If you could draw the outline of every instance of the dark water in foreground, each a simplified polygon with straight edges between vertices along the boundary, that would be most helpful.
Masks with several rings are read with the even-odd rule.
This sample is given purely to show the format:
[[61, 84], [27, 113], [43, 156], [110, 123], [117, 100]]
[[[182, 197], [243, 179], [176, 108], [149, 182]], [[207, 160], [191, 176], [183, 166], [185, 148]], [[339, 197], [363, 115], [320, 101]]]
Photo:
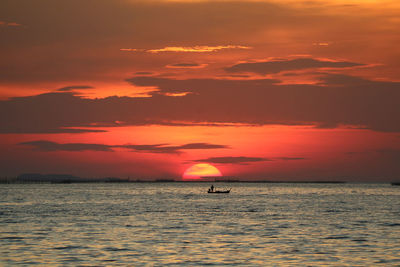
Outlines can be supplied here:
[[215, 184], [219, 187], [232, 188], [231, 194], [205, 194], [208, 184], [180, 183], [133, 184], [24, 184], [0, 185], [0, 265], [26, 264], [31, 265], [134, 265], [244, 265], [248, 266], [273, 265], [306, 265], [363, 266], [367, 265], [400, 266], [400, 187], [382, 184]]

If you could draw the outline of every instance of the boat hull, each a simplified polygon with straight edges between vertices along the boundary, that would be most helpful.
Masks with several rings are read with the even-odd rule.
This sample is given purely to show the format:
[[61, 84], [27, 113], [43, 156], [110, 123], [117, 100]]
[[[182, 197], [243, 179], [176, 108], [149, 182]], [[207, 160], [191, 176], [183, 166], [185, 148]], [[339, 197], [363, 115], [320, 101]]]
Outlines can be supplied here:
[[230, 190], [225, 190], [227, 191], [208, 191], [208, 193], [218, 193], [216, 194], [222, 193], [226, 193], [224, 194], [229, 193], [230, 193]]

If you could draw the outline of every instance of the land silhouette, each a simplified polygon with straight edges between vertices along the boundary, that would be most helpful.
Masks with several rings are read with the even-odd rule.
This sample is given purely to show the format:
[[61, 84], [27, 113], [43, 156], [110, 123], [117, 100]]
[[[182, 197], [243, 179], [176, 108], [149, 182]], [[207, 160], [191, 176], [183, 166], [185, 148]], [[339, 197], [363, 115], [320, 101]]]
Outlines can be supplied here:
[[260, 180], [248, 180], [235, 177], [204, 177], [204, 179], [186, 180], [166, 178], [152, 179], [133, 179], [129, 177], [125, 178], [115, 177], [103, 177], [87, 178], [66, 174], [51, 174], [29, 173], [25, 173], [14, 177], [0, 177], [0, 183], [7, 183], [11, 184], [16, 183], [51, 183], [58, 184], [81, 183], [158, 183], [181, 182], [199, 182], [208, 183], [212, 182], [221, 183], [345, 183], [345, 181], [335, 180], [313, 180], [315, 181], [271, 180], [266, 179]]

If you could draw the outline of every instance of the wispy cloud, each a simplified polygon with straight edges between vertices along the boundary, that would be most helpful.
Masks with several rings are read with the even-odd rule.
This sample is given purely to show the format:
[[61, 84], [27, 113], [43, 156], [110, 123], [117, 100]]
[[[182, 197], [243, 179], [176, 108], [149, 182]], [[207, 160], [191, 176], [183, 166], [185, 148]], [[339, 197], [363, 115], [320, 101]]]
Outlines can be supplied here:
[[136, 144], [114, 145], [99, 144], [87, 143], [60, 143], [44, 140], [40, 140], [36, 141], [32, 141], [22, 142], [18, 145], [24, 145], [33, 147], [36, 150], [49, 152], [50, 151], [102, 151], [109, 152], [114, 151], [115, 148], [121, 148], [128, 149], [134, 152], [153, 153], [174, 154], [178, 154], [183, 152], [183, 150], [208, 149], [224, 149], [229, 148], [228, 146], [215, 144], [205, 143], [190, 143], [182, 145], [175, 146], [167, 144]]
[[227, 71], [235, 73], [236, 72], [248, 72], [260, 74], [267, 74], [278, 73], [284, 71], [290, 71], [308, 69], [333, 68], [346, 68], [353, 67], [364, 66], [364, 64], [352, 62], [344, 61], [340, 61], [326, 60], [310, 58], [298, 58], [294, 59], [280, 59], [264, 61], [256, 62], [249, 62], [236, 64], [232, 66], [224, 69]]
[[252, 47], [240, 45], [226, 45], [212, 46], [208, 46], [204, 45], [206, 46], [169, 46], [161, 48], [153, 49], [145, 49], [125, 48], [121, 48], [120, 51], [133, 52], [146, 52], [150, 53], [171, 52], [192, 52], [196, 53], [215, 52], [222, 50], [229, 49], [252, 49]]
[[0, 21], [0, 27], [18, 27], [23, 25], [15, 22], [12, 22]]
[[223, 145], [204, 143], [189, 143], [184, 145], [174, 146], [166, 144], [144, 145], [125, 145], [115, 146], [118, 147], [130, 149], [137, 152], [156, 153], [175, 153], [177, 154], [182, 153], [182, 150], [206, 149], [225, 149], [230, 147]]
[[174, 64], [170, 64], [165, 67], [170, 68], [188, 68], [192, 69], [203, 68], [207, 66], [208, 64], [189, 63], [178, 63]]
[[79, 85], [75, 85], [77, 86], [70, 86], [64, 87], [57, 89], [57, 91], [64, 92], [69, 92], [75, 90], [89, 89], [93, 89], [93, 87], [91, 86]]
[[163, 93], [163, 95], [168, 96], [176, 97], [180, 97], [185, 96], [191, 93], [192, 92], [181, 92], [179, 93]]
[[142, 51], [146, 51], [142, 49], [127, 48], [121, 48], [120, 51], [133, 52]]
[[254, 157], [238, 156], [236, 157], [228, 156], [226, 157], [209, 157], [209, 158], [193, 160], [193, 162], [203, 162], [207, 163], [226, 164], [246, 164], [250, 163], [259, 162], [272, 161], [272, 159], [259, 157]]
[[114, 147], [116, 147], [125, 148], [131, 150], [131, 151], [149, 153], [163, 153], [170, 154], [181, 153], [181, 151], [175, 146], [168, 146], [167, 144], [163, 144], [145, 145], [129, 144], [127, 145], [119, 145]]
[[152, 53], [167, 52], [201, 52], [214, 52], [225, 49], [251, 49], [251, 47], [239, 45], [222, 45], [218, 46], [200, 46], [172, 47], [166, 47], [159, 49], [154, 49], [148, 50], [146, 51]]
[[102, 144], [98, 144], [78, 143], [68, 143], [62, 144], [50, 141], [42, 140], [38, 140], [40, 141], [32, 141], [19, 143], [19, 145], [26, 145], [34, 147], [34, 149], [41, 151], [112, 151], [111, 146]]
[[316, 42], [312, 44], [315, 46], [328, 46], [331, 44], [327, 42]]
[[214, 149], [229, 148], [228, 146], [222, 145], [213, 144], [205, 143], [191, 143], [187, 144], [180, 146], [180, 149]]
[[246, 165], [251, 163], [275, 161], [288, 161], [303, 160], [307, 158], [299, 157], [275, 157], [271, 158], [257, 157], [237, 156], [235, 157], [231, 156], [228, 156], [226, 157], [209, 157], [209, 158], [193, 160], [192, 162], [202, 162], [206, 163], [223, 164], [235, 164]]

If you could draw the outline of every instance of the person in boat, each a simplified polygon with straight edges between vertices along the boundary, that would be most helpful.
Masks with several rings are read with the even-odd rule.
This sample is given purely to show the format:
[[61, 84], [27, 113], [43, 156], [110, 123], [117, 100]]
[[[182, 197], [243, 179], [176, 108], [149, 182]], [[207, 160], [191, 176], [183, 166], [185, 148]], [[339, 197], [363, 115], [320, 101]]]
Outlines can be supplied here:
[[209, 192], [214, 192], [214, 186], [212, 184], [209, 190], [211, 191]]

